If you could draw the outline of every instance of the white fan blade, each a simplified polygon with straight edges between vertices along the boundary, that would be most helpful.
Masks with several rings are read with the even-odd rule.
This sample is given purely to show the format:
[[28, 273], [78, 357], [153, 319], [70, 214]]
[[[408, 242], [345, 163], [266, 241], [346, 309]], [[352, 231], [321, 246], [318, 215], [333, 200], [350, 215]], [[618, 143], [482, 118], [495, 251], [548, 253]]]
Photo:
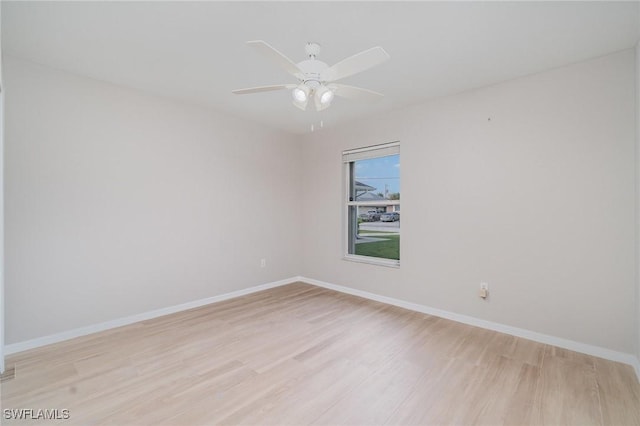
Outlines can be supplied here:
[[371, 90], [347, 85], [341, 84], [333, 84], [328, 87], [334, 90], [335, 94], [338, 96], [350, 99], [369, 102], [377, 101], [385, 95]]
[[384, 49], [380, 47], [375, 47], [347, 58], [327, 69], [321, 74], [321, 80], [328, 82], [339, 80], [366, 70], [390, 59], [390, 57]]
[[275, 85], [255, 87], [251, 88], [239, 89], [233, 90], [232, 93], [237, 94], [247, 94], [279, 90], [284, 89], [291, 89], [297, 86], [294, 84], [284, 84], [280, 85]]
[[248, 41], [247, 44], [252, 47], [261, 54], [275, 63], [289, 73], [299, 78], [305, 77], [303, 72], [296, 64], [283, 54], [267, 43], [261, 40], [256, 40], [254, 41]]

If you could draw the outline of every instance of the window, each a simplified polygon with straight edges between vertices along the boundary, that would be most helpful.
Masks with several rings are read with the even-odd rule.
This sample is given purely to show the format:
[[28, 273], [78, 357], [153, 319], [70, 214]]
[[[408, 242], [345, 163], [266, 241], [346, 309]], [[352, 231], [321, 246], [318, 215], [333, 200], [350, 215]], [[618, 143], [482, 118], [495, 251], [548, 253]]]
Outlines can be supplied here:
[[400, 260], [400, 142], [386, 144], [351, 150], [342, 152], [346, 178], [345, 211], [346, 234], [345, 243], [345, 259], [398, 267]]

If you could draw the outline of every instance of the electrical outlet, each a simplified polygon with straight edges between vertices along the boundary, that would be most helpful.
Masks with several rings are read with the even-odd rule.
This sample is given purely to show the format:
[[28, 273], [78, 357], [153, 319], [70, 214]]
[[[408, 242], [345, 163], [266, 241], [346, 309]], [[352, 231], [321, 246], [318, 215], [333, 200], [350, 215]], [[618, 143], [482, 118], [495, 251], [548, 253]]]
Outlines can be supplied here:
[[266, 259], [262, 258], [264, 259], [261, 259], [260, 264], [261, 268], [267, 267], [266, 266]]

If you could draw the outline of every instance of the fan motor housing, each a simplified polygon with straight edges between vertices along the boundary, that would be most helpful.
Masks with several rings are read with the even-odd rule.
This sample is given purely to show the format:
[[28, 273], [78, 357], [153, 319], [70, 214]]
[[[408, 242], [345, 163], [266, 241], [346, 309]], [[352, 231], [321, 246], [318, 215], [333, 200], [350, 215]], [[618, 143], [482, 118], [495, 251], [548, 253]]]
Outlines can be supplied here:
[[303, 82], [314, 82], [321, 83], [321, 73], [330, 67], [327, 64], [321, 61], [313, 59], [309, 59], [301, 62], [296, 65], [303, 71], [304, 75]]

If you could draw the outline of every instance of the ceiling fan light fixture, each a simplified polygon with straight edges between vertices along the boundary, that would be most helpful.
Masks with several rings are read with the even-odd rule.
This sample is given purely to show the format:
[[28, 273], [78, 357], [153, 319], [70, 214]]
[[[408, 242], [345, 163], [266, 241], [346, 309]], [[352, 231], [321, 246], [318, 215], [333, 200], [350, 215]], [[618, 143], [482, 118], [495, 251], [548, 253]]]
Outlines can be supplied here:
[[321, 86], [316, 90], [315, 95], [315, 103], [317, 111], [323, 110], [329, 107], [334, 97], [334, 92], [330, 89], [325, 86]]
[[310, 90], [306, 85], [300, 84], [292, 90], [293, 104], [300, 109], [305, 110], [308, 103], [309, 98]]
[[294, 101], [301, 102], [306, 102], [308, 98], [308, 96], [307, 91], [306, 91], [299, 87], [295, 87], [297, 88], [294, 88], [292, 93], [294, 100]]
[[334, 95], [333, 91], [329, 90], [325, 90], [320, 97], [320, 103], [323, 104], [330, 104], [333, 99]]

